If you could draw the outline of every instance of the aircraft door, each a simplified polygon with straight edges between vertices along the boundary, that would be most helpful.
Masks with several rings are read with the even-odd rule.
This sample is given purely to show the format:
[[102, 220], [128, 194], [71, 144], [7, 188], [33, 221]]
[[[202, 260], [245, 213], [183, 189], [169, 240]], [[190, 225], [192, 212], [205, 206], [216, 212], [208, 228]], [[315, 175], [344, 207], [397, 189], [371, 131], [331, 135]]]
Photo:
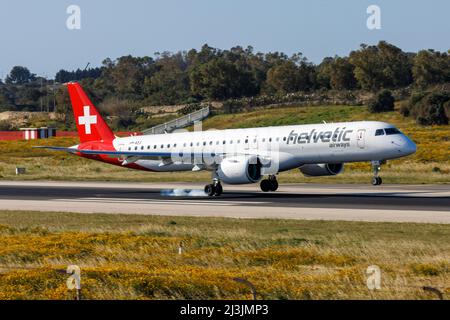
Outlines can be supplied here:
[[364, 149], [365, 147], [365, 136], [366, 130], [364, 129], [359, 129], [357, 132], [357, 145], [360, 149]]
[[[120, 151], [127, 151], [125, 150], [125, 146], [122, 142], [120, 145], [119, 143], [117, 150]], [[126, 158], [127, 157], [122, 155], [120, 156], [119, 156], [118, 160], [120, 161], [124, 161]]]
[[254, 136], [247, 136], [244, 143], [245, 143], [245, 149], [246, 151], [253, 150], [257, 150], [258, 148], [258, 140], [256, 135]]

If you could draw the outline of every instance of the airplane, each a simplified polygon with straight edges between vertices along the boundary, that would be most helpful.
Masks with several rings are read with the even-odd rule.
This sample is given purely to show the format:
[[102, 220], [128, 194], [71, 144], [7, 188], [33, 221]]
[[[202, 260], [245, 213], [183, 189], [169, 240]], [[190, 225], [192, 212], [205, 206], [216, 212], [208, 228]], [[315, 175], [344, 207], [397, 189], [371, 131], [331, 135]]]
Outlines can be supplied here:
[[414, 142], [394, 126], [388, 123], [376, 121], [365, 121], [279, 126], [239, 129], [214, 130], [116, 137], [77, 81], [65, 83], [68, 89], [80, 141], [78, 145], [67, 147], [42, 146], [38, 147], [58, 151], [64, 151], [86, 158], [132, 169], [156, 172], [189, 171], [209, 170], [212, 174], [212, 183], [205, 186], [204, 191], [209, 196], [220, 196], [223, 191], [222, 182], [229, 184], [241, 184], [260, 183], [260, 188], [264, 193], [278, 190], [277, 173], [297, 168], [306, 176], [312, 177], [323, 176], [334, 176], [343, 172], [345, 162], [371, 162], [373, 171], [372, 185], [380, 185], [382, 180], [378, 173], [385, 161], [410, 155], [416, 152], [416, 146]]

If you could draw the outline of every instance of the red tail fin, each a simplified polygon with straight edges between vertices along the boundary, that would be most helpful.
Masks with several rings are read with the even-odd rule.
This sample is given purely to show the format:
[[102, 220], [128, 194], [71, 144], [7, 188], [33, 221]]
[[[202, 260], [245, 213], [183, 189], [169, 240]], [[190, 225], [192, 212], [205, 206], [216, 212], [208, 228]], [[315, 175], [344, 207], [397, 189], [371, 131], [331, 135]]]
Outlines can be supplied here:
[[75, 120], [80, 140], [80, 142], [97, 141], [103, 140], [104, 141], [112, 141], [115, 137], [112, 131], [103, 119], [82, 88], [79, 83], [71, 82], [67, 84]]

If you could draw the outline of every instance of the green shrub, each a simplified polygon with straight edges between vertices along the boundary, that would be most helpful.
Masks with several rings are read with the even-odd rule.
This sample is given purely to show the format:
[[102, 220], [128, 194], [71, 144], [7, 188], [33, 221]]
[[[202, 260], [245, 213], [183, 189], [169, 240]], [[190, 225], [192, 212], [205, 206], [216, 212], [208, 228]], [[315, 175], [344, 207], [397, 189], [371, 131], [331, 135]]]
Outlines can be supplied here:
[[413, 116], [418, 124], [423, 125], [445, 125], [449, 123], [450, 113], [450, 91], [434, 90], [436, 91], [423, 91], [414, 93], [411, 97], [408, 104], [402, 105], [399, 110], [402, 115], [407, 116]]
[[377, 94], [375, 98], [370, 100], [368, 104], [368, 110], [372, 113], [376, 113], [383, 112], [392, 111], [394, 110], [394, 106], [395, 100], [390, 90], [383, 90]]

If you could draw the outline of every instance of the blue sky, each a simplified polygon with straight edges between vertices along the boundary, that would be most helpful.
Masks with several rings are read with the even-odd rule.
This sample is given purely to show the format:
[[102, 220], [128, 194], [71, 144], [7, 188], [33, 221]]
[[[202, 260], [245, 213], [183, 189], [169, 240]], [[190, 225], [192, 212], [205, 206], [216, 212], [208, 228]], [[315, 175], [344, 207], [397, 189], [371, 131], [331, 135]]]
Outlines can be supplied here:
[[[13, 65], [24, 65], [37, 74], [52, 77], [61, 68], [69, 69], [84, 68], [89, 61], [92, 66], [99, 66], [105, 57], [116, 58], [125, 54], [153, 56], [154, 52], [185, 50], [192, 48], [200, 48], [205, 42], [211, 46], [226, 49], [236, 45], [253, 46], [256, 51], [282, 51], [289, 54], [301, 52], [310, 60], [317, 63], [327, 56], [348, 54], [350, 50], [357, 49], [360, 43], [372, 44], [384, 39], [407, 51], [415, 51], [425, 48], [431, 48], [442, 51], [450, 50], [450, 0], [417, 1], [413, 0], [278, 0], [166, 0], [162, 1], [140, 0], [117, 1], [97, 0], [43, 0], [37, 1], [15, 0], [2, 0], [0, 4], [0, 77], [5, 77]], [[366, 10], [371, 3], [381, 7], [382, 30], [369, 30], [366, 26], [367, 15]], [[67, 8], [71, 3], [81, 7], [81, 30], [70, 30], [66, 28]]]

